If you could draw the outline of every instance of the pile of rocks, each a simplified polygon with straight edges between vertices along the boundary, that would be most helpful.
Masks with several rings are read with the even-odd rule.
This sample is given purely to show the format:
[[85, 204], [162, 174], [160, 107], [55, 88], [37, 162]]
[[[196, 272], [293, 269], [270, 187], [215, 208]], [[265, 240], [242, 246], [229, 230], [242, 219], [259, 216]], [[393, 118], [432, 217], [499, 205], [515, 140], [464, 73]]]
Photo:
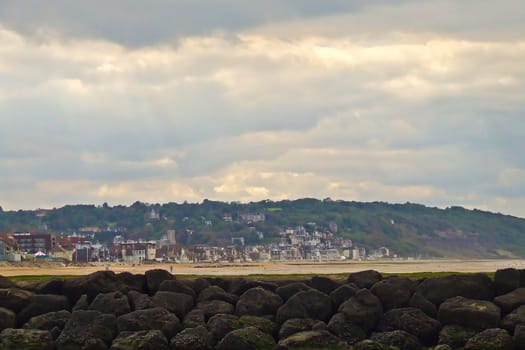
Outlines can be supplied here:
[[111, 349], [115, 350], [218, 349], [349, 349], [362, 350], [385, 349], [417, 350], [432, 349], [498, 350], [525, 349], [525, 270], [505, 269], [496, 272], [494, 282], [484, 274], [456, 275], [415, 281], [404, 277], [384, 277], [379, 273], [371, 270], [353, 273], [343, 282], [322, 277], [300, 280], [257, 281], [243, 278], [211, 278], [179, 279], [164, 270], [151, 270], [142, 275], [104, 271], [73, 279], [55, 279], [22, 287], [0, 276], [0, 349], [87, 350]]

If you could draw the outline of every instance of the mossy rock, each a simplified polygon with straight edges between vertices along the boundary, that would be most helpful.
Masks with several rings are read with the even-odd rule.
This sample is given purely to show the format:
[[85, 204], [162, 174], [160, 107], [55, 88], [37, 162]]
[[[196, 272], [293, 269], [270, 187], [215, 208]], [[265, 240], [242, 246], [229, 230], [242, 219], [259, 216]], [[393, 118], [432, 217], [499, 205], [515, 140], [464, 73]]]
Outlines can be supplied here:
[[168, 342], [166, 338], [162, 332], [158, 330], [148, 330], [150, 331], [128, 332], [121, 332], [118, 337], [114, 340], [110, 349], [113, 350], [168, 350]]
[[276, 349], [280, 350], [291, 349], [311, 350], [316, 349], [342, 350], [348, 348], [346, 343], [327, 331], [304, 331], [302, 332], [296, 333], [284, 339], [280, 340]]
[[263, 317], [253, 316], [241, 316], [238, 321], [238, 325], [241, 327], [235, 327], [237, 328], [253, 326], [264, 332], [273, 336], [278, 332], [278, 325], [274, 322], [268, 319]]
[[489, 329], [477, 334], [468, 340], [463, 350], [511, 350], [513, 346], [512, 338], [506, 330], [495, 328]]
[[225, 337], [221, 340], [217, 346], [217, 350], [267, 350], [274, 349], [276, 344], [273, 337], [255, 327], [250, 326], [232, 331], [225, 335]]
[[49, 331], [29, 329], [13, 329], [9, 328], [4, 330], [0, 333], [0, 349], [5, 350], [52, 350], [55, 348], [52, 336]]
[[364, 340], [358, 343], [357, 343], [353, 346], [352, 350], [400, 350], [399, 347], [395, 346], [391, 346], [380, 343], [376, 341], [370, 340]]

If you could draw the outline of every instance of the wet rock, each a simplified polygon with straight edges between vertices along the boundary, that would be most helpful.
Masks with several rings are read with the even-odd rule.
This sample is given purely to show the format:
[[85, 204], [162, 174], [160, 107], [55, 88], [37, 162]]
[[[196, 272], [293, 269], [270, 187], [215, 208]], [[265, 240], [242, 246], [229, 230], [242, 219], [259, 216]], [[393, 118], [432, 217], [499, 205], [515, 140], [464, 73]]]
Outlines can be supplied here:
[[512, 268], [508, 268], [506, 269], [501, 269], [496, 271], [494, 276], [494, 280], [495, 294], [497, 296], [505, 294], [510, 292], [521, 287], [521, 274], [519, 270]]
[[330, 320], [327, 326], [327, 328], [330, 332], [346, 342], [347, 344], [351, 345], [363, 340], [366, 339], [367, 334], [361, 327], [347, 317], [346, 314], [339, 312], [334, 315]]
[[63, 293], [73, 305], [83, 294], [87, 295], [88, 302], [91, 302], [98, 294], [105, 293], [110, 293], [118, 291], [125, 294], [131, 289], [131, 288], [118, 279], [115, 273], [111, 271], [97, 271], [97, 272], [81, 277], [64, 280], [62, 289]]
[[382, 278], [381, 274], [374, 270], [366, 270], [358, 272], [351, 273], [348, 279], [348, 283], [354, 283], [357, 287], [362, 288], [371, 288], [375, 283], [379, 282]]
[[70, 320], [71, 316], [70, 312], [66, 310], [60, 310], [62, 311], [48, 313], [33, 317], [22, 327], [25, 329], [34, 329], [50, 331], [52, 335], [53, 339], [56, 339], [60, 334], [64, 328], [66, 323]]
[[234, 310], [234, 306], [231, 304], [221, 300], [211, 300], [209, 301], [199, 302], [196, 307], [202, 310], [204, 314], [206, 320], [213, 316], [217, 314], [233, 314]]
[[373, 330], [376, 326], [383, 313], [383, 310], [381, 301], [367, 289], [361, 289], [352, 298], [340, 305], [339, 312], [343, 312], [351, 322], [360, 326], [367, 333]]
[[197, 298], [198, 302], [204, 301], [215, 300], [221, 300], [235, 305], [240, 297], [235, 294], [226, 292], [221, 287], [217, 286], [211, 286], [202, 290]]
[[433, 303], [437, 306], [446, 300], [457, 296], [461, 296], [467, 298], [479, 300], [492, 300], [494, 293], [494, 288], [493, 283], [487, 275], [483, 274], [474, 274], [472, 275], [453, 275], [442, 277], [432, 278], [424, 280], [416, 287], [416, 291], [426, 299]]
[[291, 297], [300, 292], [305, 291], [306, 291], [314, 289], [310, 287], [304, 283], [300, 282], [294, 282], [289, 284], [278, 287], [275, 292], [284, 300], [282, 301], [286, 301]]
[[409, 302], [409, 306], [412, 307], [417, 308], [421, 310], [430, 317], [435, 318], [437, 317], [437, 309], [435, 305], [431, 302], [429, 301], [420, 294], [416, 292], [412, 296]]
[[398, 347], [401, 350], [423, 350], [427, 348], [419, 342], [417, 337], [407, 332], [400, 330], [395, 331], [378, 333], [373, 333], [370, 339], [386, 345]]
[[72, 310], [73, 311], [84, 310], [88, 310], [89, 308], [89, 304], [88, 299], [86, 294], [82, 294], [84, 295], [81, 295], [75, 304]]
[[193, 297], [187, 294], [163, 291], [159, 291], [153, 296], [152, 301], [155, 307], [159, 307], [164, 308], [171, 312], [176, 314], [180, 318], [178, 319], [183, 319], [186, 314], [192, 309], [193, 305]]
[[482, 332], [475, 335], [467, 341], [464, 350], [488, 350], [486, 349], [495, 350], [512, 350], [513, 343], [512, 342], [512, 337], [508, 333], [508, 332], [502, 329], [495, 328], [493, 329], [487, 329]]
[[229, 332], [224, 337], [217, 345], [217, 350], [273, 350], [276, 345], [275, 340], [268, 334], [254, 327], [246, 327]]
[[438, 313], [438, 320], [443, 324], [455, 324], [464, 326], [468, 328], [478, 329], [482, 330], [483, 329], [499, 327], [500, 319], [500, 309], [494, 304], [488, 301], [469, 299], [459, 296], [448, 299], [440, 305]]
[[98, 311], [88, 310], [80, 310], [72, 312], [70, 320], [66, 323], [62, 332], [56, 342], [57, 346], [57, 350], [65, 350], [80, 349], [91, 339], [99, 339], [107, 345], [110, 345], [117, 333], [117, 320], [114, 314], [104, 314]]
[[150, 296], [146, 294], [135, 291], [130, 291], [127, 295], [130, 306], [132, 311], [147, 309], [155, 307], [155, 306]]
[[214, 345], [218, 342], [228, 333], [233, 330], [240, 328], [239, 325], [238, 317], [233, 315], [227, 314], [218, 314], [213, 316], [208, 320], [207, 324], [207, 328], [209, 332], [209, 340], [211, 345]]
[[477, 331], [470, 329], [466, 328], [462, 326], [456, 325], [446, 325], [440, 330], [438, 344], [449, 345], [453, 349], [459, 349], [463, 347], [469, 339], [475, 335]]
[[173, 280], [166, 280], [162, 282], [161, 283], [159, 287], [159, 291], [167, 291], [171, 292], [182, 293], [192, 296], [192, 297], [195, 302], [196, 298], [196, 294], [194, 290], [192, 288], [180, 281], [175, 279], [171, 279]]
[[33, 295], [32, 292], [17, 288], [8, 288], [6, 289], [0, 289], [0, 307], [6, 308], [16, 313], [17, 313], [29, 304], [30, 300]]
[[305, 331], [310, 331], [317, 322], [318, 321], [310, 318], [293, 318], [285, 321], [281, 326], [278, 335], [279, 339], [287, 338], [293, 334]]
[[170, 272], [160, 269], [152, 269], [154, 270], [149, 270], [145, 272], [146, 286], [148, 291], [150, 295], [154, 295], [159, 289], [161, 283], [166, 280], [170, 280], [174, 277]]
[[3, 330], [0, 334], [0, 349], [5, 350], [54, 350], [54, 343], [50, 332], [41, 330], [27, 329], [15, 329], [9, 328]]
[[243, 278], [239, 278], [231, 281], [230, 290], [232, 293], [240, 296], [248, 290], [253, 288], [260, 287], [267, 290], [274, 292], [278, 287], [275, 283], [253, 280], [247, 280]]
[[494, 303], [501, 308], [502, 313], [505, 315], [511, 312], [521, 306], [525, 304], [525, 288], [519, 288], [513, 291], [506, 294], [498, 296], [499, 297], [494, 298]]
[[170, 348], [180, 350], [205, 350], [209, 349], [208, 344], [208, 331], [205, 326], [200, 325], [200, 326], [185, 329], [172, 338], [170, 342]]
[[342, 350], [347, 349], [347, 344], [339, 339], [328, 331], [305, 331], [297, 333], [279, 341], [275, 350], [300, 349], [325, 349]]
[[321, 276], [315, 276], [311, 278], [310, 282], [310, 286], [328, 295], [340, 286], [340, 284], [333, 280], [327, 277]]
[[119, 332], [133, 332], [145, 330], [160, 330], [169, 339], [176, 335], [182, 328], [181, 324], [177, 316], [171, 313], [167, 310], [163, 308], [153, 308], [151, 309], [138, 310], [118, 317], [117, 321], [117, 325]]
[[431, 318], [418, 309], [409, 307], [407, 308], [393, 309], [385, 313], [381, 318], [377, 326], [377, 330], [384, 332], [388, 332], [396, 330], [403, 330], [415, 336], [424, 344], [428, 346], [435, 344], [437, 341], [439, 332], [441, 328], [441, 324], [436, 320]]
[[324, 321], [328, 321], [332, 315], [332, 303], [330, 298], [325, 294], [313, 289], [307, 291], [299, 292], [286, 301], [287, 302], [277, 310], [276, 319], [278, 323], [282, 323], [287, 320], [293, 318], [312, 318]]
[[521, 306], [506, 316], [504, 318], [501, 323], [501, 327], [505, 329], [511, 333], [514, 333], [514, 330], [517, 325], [525, 325], [525, 305]]
[[211, 286], [210, 282], [207, 280], [203, 278], [197, 278], [191, 282], [192, 286], [192, 287], [196, 294], [198, 295], [205, 289]]
[[278, 324], [266, 318], [262, 317], [246, 315], [240, 317], [238, 321], [241, 328], [244, 327], [254, 327], [260, 330], [273, 336], [277, 335], [279, 329]]
[[66, 297], [59, 295], [45, 294], [47, 295], [34, 295], [30, 297], [29, 302], [17, 315], [17, 323], [21, 325], [25, 324], [29, 319], [35, 316], [51, 312], [70, 309], [70, 305], [69, 301]]
[[168, 350], [168, 342], [166, 338], [162, 332], [157, 330], [148, 330], [150, 331], [127, 332], [121, 332], [118, 336], [113, 342], [111, 346], [110, 350]]
[[111, 293], [104, 293], [98, 294], [90, 305], [88, 309], [91, 310], [99, 311], [103, 313], [112, 313], [118, 316], [125, 314], [130, 312], [131, 310], [127, 296], [119, 292], [113, 292]]
[[348, 300], [356, 294], [359, 289], [354, 285], [352, 284], [347, 284], [340, 286], [331, 292], [329, 296], [331, 298], [334, 309], [338, 309], [340, 305], [344, 302]]
[[119, 284], [127, 286], [127, 291], [135, 291], [141, 293], [147, 292], [147, 288], [146, 279], [144, 274], [133, 274], [129, 272], [123, 272], [115, 275], [116, 280]]
[[277, 310], [283, 303], [283, 301], [281, 297], [273, 292], [264, 289], [260, 287], [256, 287], [248, 290], [241, 295], [236, 305], [235, 312], [238, 315], [251, 315], [256, 316], [271, 315], [275, 314]]
[[24, 289], [30, 290], [36, 294], [53, 294], [60, 295], [62, 294], [63, 280], [59, 278], [52, 278], [51, 280], [40, 282], [35, 283], [24, 287]]
[[200, 309], [196, 308], [194, 308], [185, 315], [183, 322], [183, 327], [186, 328], [191, 328], [196, 327], [201, 325], [205, 325], [205, 318], [204, 311]]
[[376, 283], [371, 287], [370, 291], [380, 299], [383, 305], [383, 309], [387, 311], [391, 309], [404, 307], [408, 306], [411, 297], [415, 288], [415, 282], [405, 277], [391, 277], [382, 280]]

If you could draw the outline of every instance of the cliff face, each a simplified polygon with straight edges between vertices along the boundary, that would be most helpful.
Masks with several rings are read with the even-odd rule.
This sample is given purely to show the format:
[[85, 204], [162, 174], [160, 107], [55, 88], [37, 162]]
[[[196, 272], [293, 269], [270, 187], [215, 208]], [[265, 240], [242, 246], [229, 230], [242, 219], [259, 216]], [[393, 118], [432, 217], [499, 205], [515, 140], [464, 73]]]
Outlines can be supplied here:
[[364, 271], [350, 274], [346, 281], [336, 281], [320, 276], [306, 280], [262, 281], [240, 278], [229, 279], [215, 278], [180, 279], [163, 270], [151, 270], [142, 275], [105, 271], [65, 281], [58, 279], [21, 287], [0, 277], [0, 348], [5, 349], [238, 349], [423, 349], [441, 344], [439, 349], [520, 349], [525, 348], [525, 271], [507, 269], [496, 272], [494, 281], [483, 274], [457, 275], [414, 281], [405, 277], [384, 277], [376, 271]]

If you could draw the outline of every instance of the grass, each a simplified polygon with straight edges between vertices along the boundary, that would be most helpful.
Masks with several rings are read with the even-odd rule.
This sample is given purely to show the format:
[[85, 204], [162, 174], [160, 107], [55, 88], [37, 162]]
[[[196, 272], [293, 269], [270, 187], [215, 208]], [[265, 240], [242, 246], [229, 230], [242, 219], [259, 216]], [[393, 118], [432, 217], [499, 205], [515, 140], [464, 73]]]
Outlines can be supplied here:
[[20, 275], [16, 276], [11, 276], [7, 277], [14, 282], [45, 282], [54, 279], [59, 279], [63, 280], [75, 278], [81, 276], [73, 275]]

